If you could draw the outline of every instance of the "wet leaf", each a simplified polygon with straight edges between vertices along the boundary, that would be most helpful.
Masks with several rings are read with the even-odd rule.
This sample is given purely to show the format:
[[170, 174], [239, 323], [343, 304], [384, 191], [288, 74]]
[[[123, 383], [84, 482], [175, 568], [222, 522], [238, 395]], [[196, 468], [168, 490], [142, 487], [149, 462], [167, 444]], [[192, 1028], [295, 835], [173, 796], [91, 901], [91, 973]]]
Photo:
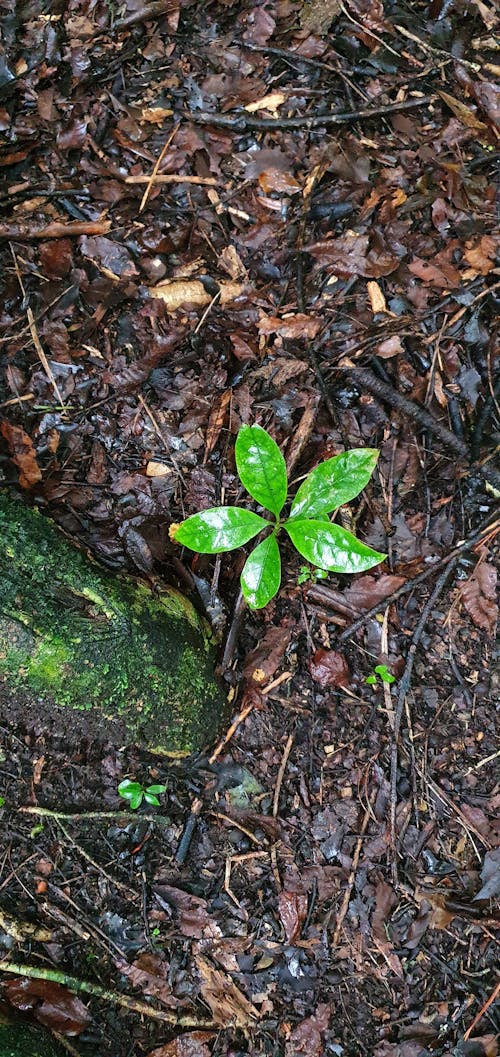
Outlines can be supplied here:
[[250, 554], [241, 573], [241, 585], [243, 594], [250, 608], [255, 609], [263, 608], [275, 595], [279, 589], [281, 578], [281, 559], [275, 535], [271, 534], [259, 544]]
[[305, 920], [307, 913], [308, 901], [305, 894], [291, 891], [283, 890], [279, 893], [278, 900], [279, 913], [286, 937], [288, 943], [293, 944], [299, 938], [302, 926]]
[[291, 518], [302, 517], [313, 518], [321, 514], [327, 514], [356, 497], [366, 486], [375, 468], [380, 453], [375, 449], [362, 448], [351, 450], [320, 463], [308, 476], [299, 488], [292, 504], [290, 514]]
[[310, 664], [310, 669], [311, 675], [315, 682], [323, 688], [330, 688], [340, 686], [348, 686], [351, 681], [351, 674], [345, 659], [341, 653], [331, 650], [327, 650], [320, 648], [314, 654]]
[[242, 546], [270, 524], [267, 520], [244, 508], [232, 507], [217, 507], [193, 515], [180, 524], [172, 525], [170, 529], [171, 538], [176, 542], [200, 553], [213, 554], [230, 551]]
[[278, 516], [286, 500], [287, 490], [287, 472], [284, 458], [277, 444], [267, 432], [258, 425], [249, 426], [243, 425], [238, 434], [235, 447], [235, 456], [238, 473], [243, 485], [250, 495], [262, 506]]
[[9, 980], [3, 984], [4, 993], [11, 1005], [22, 1011], [30, 1011], [37, 1021], [54, 1031], [66, 1036], [77, 1036], [91, 1023], [91, 1016], [83, 1003], [62, 985], [49, 981], [24, 978], [17, 980]]
[[366, 546], [350, 533], [339, 526], [315, 520], [289, 520], [284, 526], [294, 545], [303, 557], [317, 567], [340, 573], [348, 574], [365, 571], [385, 560], [386, 556]]
[[87, 257], [112, 275], [123, 279], [135, 277], [138, 273], [128, 250], [117, 242], [102, 236], [82, 236], [80, 240], [81, 252]]

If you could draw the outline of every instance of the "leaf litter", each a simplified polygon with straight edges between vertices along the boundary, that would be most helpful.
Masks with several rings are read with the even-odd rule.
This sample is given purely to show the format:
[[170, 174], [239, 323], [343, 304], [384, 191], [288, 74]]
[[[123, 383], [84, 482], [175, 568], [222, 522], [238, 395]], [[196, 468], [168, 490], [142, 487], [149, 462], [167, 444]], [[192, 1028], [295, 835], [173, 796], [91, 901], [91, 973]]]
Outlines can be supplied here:
[[[485, 487], [481, 468], [494, 466], [499, 420], [496, 353], [498, 296], [496, 22], [493, 5], [434, 2], [411, 10], [373, 0], [285, 5], [142, 5], [76, 4], [49, 19], [36, 0], [24, 20], [7, 21], [0, 89], [2, 307], [0, 315], [1, 484], [22, 492], [109, 566], [170, 583], [224, 608], [230, 652], [223, 668], [237, 724], [219, 756], [179, 769], [88, 735], [73, 749], [67, 730], [51, 727], [43, 713], [20, 717], [13, 699], [1, 749], [9, 764], [0, 789], [5, 848], [0, 908], [54, 932], [52, 943], [29, 947], [0, 936], [5, 956], [95, 980], [217, 1026], [210, 1030], [172, 1029], [89, 997], [75, 1015], [70, 992], [50, 996], [44, 982], [23, 981], [26, 1002], [44, 1008], [54, 1030], [79, 1026], [73, 1046], [103, 1057], [122, 1057], [134, 1048], [153, 1057], [232, 1057], [236, 1053], [358, 1057], [360, 1051], [380, 1057], [494, 1053], [494, 907], [498, 842], [493, 637], [496, 613], [495, 485]], [[299, 584], [291, 547], [284, 553], [282, 593], [260, 615], [238, 614], [236, 587], [245, 555], [180, 557], [167, 538], [170, 523], [222, 503], [241, 505], [234, 458], [236, 432], [257, 421], [270, 432], [293, 467], [294, 491], [316, 465], [353, 447], [381, 450], [376, 476], [362, 497], [339, 510], [336, 522], [389, 556], [382, 568], [354, 577]], [[32, 818], [13, 812], [34, 798], [54, 809], [119, 810], [117, 784], [128, 773], [167, 784], [162, 830], [146, 819], [54, 822], [35, 833]], [[405, 700], [395, 788], [396, 848], [390, 843], [392, 720], [415, 628], [434, 585], [454, 549], [484, 523], [486, 544], [459, 554], [452, 580], [429, 614]], [[401, 395], [469, 444], [474, 470], [397, 403]], [[370, 368], [396, 399], [363, 388], [349, 361]], [[398, 678], [392, 687], [369, 687], [364, 680], [381, 663]], [[374, 115], [331, 126], [327, 114], [360, 109]], [[376, 112], [393, 102], [411, 103], [409, 111]], [[339, 634], [361, 620], [346, 641]], [[191, 832], [186, 859], [178, 852]], [[26, 892], [39, 892], [27, 911]]]

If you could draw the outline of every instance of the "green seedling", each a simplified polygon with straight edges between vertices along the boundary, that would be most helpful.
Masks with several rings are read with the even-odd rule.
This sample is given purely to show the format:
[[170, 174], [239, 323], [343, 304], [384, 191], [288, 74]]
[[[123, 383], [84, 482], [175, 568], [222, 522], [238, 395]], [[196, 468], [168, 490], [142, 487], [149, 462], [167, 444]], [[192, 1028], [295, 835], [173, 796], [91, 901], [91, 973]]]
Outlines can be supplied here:
[[149, 805], [160, 806], [160, 802], [157, 794], [162, 794], [167, 790], [165, 785], [156, 784], [145, 787], [140, 783], [125, 779], [118, 787], [118, 792], [121, 797], [128, 801], [132, 810], [137, 810], [141, 805], [144, 799]]
[[281, 581], [281, 560], [276, 537], [284, 530], [301, 556], [321, 571], [349, 574], [363, 572], [382, 562], [386, 556], [362, 544], [356, 537], [338, 525], [330, 522], [328, 515], [357, 496], [368, 483], [377, 462], [378, 453], [375, 449], [362, 448], [348, 451], [319, 464], [301, 484], [292, 502], [289, 518], [280, 517], [287, 498], [288, 482], [285, 462], [279, 447], [266, 430], [257, 425], [240, 428], [236, 441], [235, 454], [237, 471], [244, 488], [259, 505], [273, 515], [273, 521], [243, 507], [218, 507], [202, 511], [170, 527], [170, 538], [198, 553], [216, 554], [242, 547], [256, 536], [266, 533], [247, 559], [241, 575], [241, 585], [243, 596], [251, 609], [261, 609], [277, 594]]
[[306, 566], [302, 565], [299, 570], [299, 574], [297, 578], [297, 584], [301, 585], [311, 580], [315, 581], [324, 579], [328, 576], [328, 572], [326, 570], [317, 568], [311, 569]]
[[395, 678], [388, 670], [385, 664], [381, 664], [374, 667], [373, 673], [366, 677], [365, 683], [369, 685], [378, 685], [379, 678], [382, 683], [391, 684], [395, 682]]

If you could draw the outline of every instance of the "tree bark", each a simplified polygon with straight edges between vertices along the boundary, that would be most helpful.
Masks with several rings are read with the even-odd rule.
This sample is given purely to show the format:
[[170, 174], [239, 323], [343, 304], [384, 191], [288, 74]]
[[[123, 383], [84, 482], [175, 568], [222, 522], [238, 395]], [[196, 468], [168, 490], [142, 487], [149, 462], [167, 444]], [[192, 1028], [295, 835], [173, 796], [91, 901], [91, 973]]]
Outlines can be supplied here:
[[151, 751], [181, 757], [207, 746], [217, 735], [225, 719], [226, 705], [213, 673], [213, 654], [208, 626], [184, 596], [167, 587], [155, 596], [149, 585], [105, 571], [68, 540], [52, 521], [4, 491], [0, 493], [0, 711], [15, 716], [37, 708], [55, 715], [55, 727], [62, 726], [65, 735], [71, 736], [73, 718], [81, 715], [74, 729], [94, 737], [115, 729], [126, 742], [142, 744]]

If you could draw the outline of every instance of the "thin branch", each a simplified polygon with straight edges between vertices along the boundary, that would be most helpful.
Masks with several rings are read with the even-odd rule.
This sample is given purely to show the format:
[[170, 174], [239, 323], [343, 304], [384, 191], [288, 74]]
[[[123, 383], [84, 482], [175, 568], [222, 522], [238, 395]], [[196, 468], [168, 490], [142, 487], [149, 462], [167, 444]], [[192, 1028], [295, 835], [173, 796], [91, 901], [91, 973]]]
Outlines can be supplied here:
[[337, 125], [350, 124], [358, 121], [423, 107], [435, 101], [439, 97], [431, 95], [378, 107], [364, 108], [348, 112], [335, 112], [298, 116], [290, 118], [258, 118], [249, 114], [238, 113], [234, 115], [203, 112], [185, 112], [182, 117], [197, 124], [212, 125], [216, 127], [226, 128], [243, 133], [250, 130], [284, 130], [321, 128], [326, 125]]

